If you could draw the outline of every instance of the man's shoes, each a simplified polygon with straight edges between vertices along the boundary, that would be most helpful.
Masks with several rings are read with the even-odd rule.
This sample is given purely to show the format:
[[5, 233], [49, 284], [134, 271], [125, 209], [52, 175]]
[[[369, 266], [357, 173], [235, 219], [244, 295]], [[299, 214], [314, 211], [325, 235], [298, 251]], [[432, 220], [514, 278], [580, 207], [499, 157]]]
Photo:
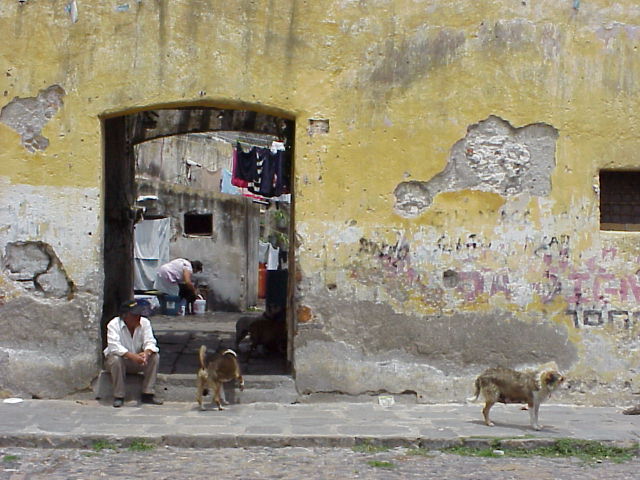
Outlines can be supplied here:
[[113, 405], [113, 407], [117, 408], [122, 407], [124, 403], [124, 399], [122, 398], [114, 398]]
[[156, 398], [154, 394], [142, 394], [141, 399], [141, 403], [146, 404], [158, 405], [162, 405], [163, 404], [163, 400]]

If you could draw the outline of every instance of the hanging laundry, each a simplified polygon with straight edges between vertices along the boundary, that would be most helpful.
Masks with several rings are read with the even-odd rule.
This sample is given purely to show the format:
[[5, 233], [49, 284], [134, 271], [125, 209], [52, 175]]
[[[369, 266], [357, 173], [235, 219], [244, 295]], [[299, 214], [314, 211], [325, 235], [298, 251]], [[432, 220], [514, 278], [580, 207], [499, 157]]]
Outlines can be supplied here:
[[271, 197], [275, 195], [274, 187], [274, 183], [278, 159], [271, 150], [263, 149], [260, 153], [260, 159], [258, 163], [258, 174], [259, 180], [254, 184], [255, 192], [256, 193], [266, 197]]
[[279, 270], [279, 255], [280, 249], [275, 247], [270, 244], [268, 248], [267, 259], [268, 257], [267, 264], [267, 270]]
[[290, 193], [290, 169], [288, 152], [282, 146], [281, 142], [272, 142], [277, 146], [270, 148], [253, 147], [247, 152], [243, 151], [239, 144], [234, 150], [233, 164], [232, 185], [243, 188], [247, 188], [252, 193], [265, 197], [276, 197]]
[[271, 247], [271, 243], [259, 241], [258, 248], [258, 263], [265, 263], [265, 265], [268, 261], [268, 256], [269, 248]]
[[258, 164], [258, 172], [259, 180], [254, 183], [254, 192], [266, 197], [278, 197], [289, 192], [289, 184], [290, 178], [288, 157], [286, 151], [269, 149], [260, 152], [261, 159]]
[[263, 168], [264, 163], [268, 156], [268, 150], [261, 148], [255, 147], [251, 150], [255, 150], [255, 174], [253, 178], [249, 183], [248, 188], [252, 193], [261, 194], [260, 190], [262, 182]]
[[221, 181], [220, 179], [221, 187], [221, 193], [231, 194], [238, 195], [242, 194], [242, 189], [233, 185], [232, 182], [232, 172], [225, 168], [222, 172]]
[[274, 176], [274, 182], [273, 196], [279, 196], [290, 193], [290, 173], [289, 152], [280, 150], [274, 154], [277, 158], [275, 162], [276, 164]]
[[243, 188], [247, 188], [251, 182], [255, 179], [256, 173], [256, 155], [255, 148], [251, 148], [248, 152], [244, 152], [239, 144], [237, 144], [236, 148], [233, 149], [233, 164], [232, 185]]

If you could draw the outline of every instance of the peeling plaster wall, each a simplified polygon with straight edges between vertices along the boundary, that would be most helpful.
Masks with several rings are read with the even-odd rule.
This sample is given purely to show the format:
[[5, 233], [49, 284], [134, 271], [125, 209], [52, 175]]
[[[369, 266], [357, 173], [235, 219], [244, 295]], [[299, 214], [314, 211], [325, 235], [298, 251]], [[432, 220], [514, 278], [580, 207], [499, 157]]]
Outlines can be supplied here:
[[17, 242], [7, 244], [4, 266], [9, 272], [9, 279], [19, 282], [26, 290], [40, 293], [46, 297], [63, 298], [69, 299], [73, 297], [75, 288], [73, 283], [69, 278], [63, 266], [51, 246], [42, 242]]
[[397, 213], [411, 217], [420, 215], [431, 203], [434, 196], [443, 192], [451, 192], [468, 189], [498, 193], [503, 196], [510, 196], [525, 192], [538, 196], [547, 196], [551, 190], [551, 173], [555, 165], [555, 145], [558, 134], [556, 129], [547, 125], [537, 124], [515, 129], [507, 122], [495, 116], [489, 118], [470, 127], [464, 139], [457, 142], [453, 147], [445, 169], [427, 182], [402, 182], [395, 190]]
[[[638, 131], [640, 10], [634, 0], [567, 2], [396, 0], [306, 2], [261, 0], [247, 3], [175, 0], [131, 2], [128, 9], [78, 2], [67, 12], [64, 2], [0, 3], [0, 30], [6, 35], [0, 48], [0, 107], [7, 108], [14, 99], [34, 99], [56, 84], [65, 91], [64, 103], [45, 124], [35, 115], [32, 122], [50, 142], [44, 150], [25, 148], [20, 130], [0, 121], [0, 174], [3, 198], [0, 250], [10, 242], [43, 241], [52, 247], [78, 291], [93, 300], [82, 309], [91, 322], [90, 304], [100, 304], [100, 216], [102, 157], [100, 116], [155, 106], [188, 105], [247, 108], [295, 119], [295, 312], [298, 325], [294, 358], [296, 381], [302, 392], [416, 391], [421, 401], [461, 400], [470, 394], [473, 376], [494, 362], [520, 367], [555, 358], [568, 375], [570, 388], [560, 393], [561, 400], [611, 404], [631, 401], [640, 381], [638, 347], [640, 285], [638, 233], [599, 231], [598, 169], [638, 169], [640, 145]], [[34, 298], [3, 275], [1, 283], [5, 304]], [[86, 207], [84, 222], [38, 228], [42, 219], [70, 218]], [[15, 223], [15, 212], [24, 207], [36, 218]], [[490, 153], [495, 145], [506, 149], [507, 154]], [[36, 342], [23, 347], [36, 353]]]
[[16, 98], [0, 110], [0, 122], [4, 123], [21, 135], [22, 144], [28, 151], [45, 150], [49, 144], [49, 140], [40, 134], [42, 129], [63, 104], [62, 98], [65, 94], [64, 89], [58, 85], [53, 85], [39, 92], [38, 96], [34, 98]]
[[0, 276], [0, 327], [4, 333], [0, 338], [0, 396], [11, 395], [46, 397], [58, 397], [89, 387], [99, 367], [100, 328], [99, 324], [101, 284], [100, 245], [95, 242], [100, 236], [99, 215], [100, 207], [98, 189], [84, 189], [23, 185], [10, 185], [5, 179], [0, 187], [0, 254], [2, 269]]
[[71, 281], [82, 290], [86, 290], [94, 294], [102, 289], [99, 261], [101, 257], [100, 244], [101, 227], [100, 222], [100, 200], [99, 187], [82, 189], [83, 188], [10, 184], [5, 177], [0, 184], [0, 240], [2, 256], [6, 254], [7, 246], [12, 243], [41, 241], [50, 245]]

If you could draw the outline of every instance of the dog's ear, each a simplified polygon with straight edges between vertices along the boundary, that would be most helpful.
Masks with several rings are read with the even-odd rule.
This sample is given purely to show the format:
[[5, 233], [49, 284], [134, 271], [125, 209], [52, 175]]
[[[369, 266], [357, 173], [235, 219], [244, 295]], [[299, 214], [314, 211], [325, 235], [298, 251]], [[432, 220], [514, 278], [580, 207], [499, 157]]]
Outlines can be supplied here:
[[562, 382], [564, 379], [562, 375], [557, 372], [552, 371], [548, 371], [543, 374], [542, 379], [544, 384], [549, 385], [554, 385], [554, 384]]

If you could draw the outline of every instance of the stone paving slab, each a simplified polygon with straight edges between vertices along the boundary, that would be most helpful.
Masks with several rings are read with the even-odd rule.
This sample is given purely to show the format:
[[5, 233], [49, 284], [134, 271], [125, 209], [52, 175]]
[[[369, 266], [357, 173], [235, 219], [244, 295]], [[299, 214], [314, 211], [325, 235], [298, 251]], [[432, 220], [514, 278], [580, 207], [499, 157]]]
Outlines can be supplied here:
[[161, 406], [141, 405], [134, 401], [119, 409], [91, 400], [26, 400], [17, 404], [0, 403], [0, 446], [89, 447], [99, 439], [124, 446], [139, 438], [152, 443], [181, 447], [268, 446], [352, 446], [365, 441], [391, 446], [420, 446], [434, 448], [461, 443], [490, 446], [495, 439], [510, 440], [504, 444], [532, 448], [542, 442], [560, 438], [569, 438], [631, 444], [640, 442], [640, 416], [622, 415], [621, 409], [609, 407], [586, 407], [567, 405], [542, 405], [540, 415], [543, 430], [536, 432], [529, 427], [529, 415], [516, 405], [497, 406], [491, 411], [496, 427], [487, 427], [481, 421], [481, 404], [420, 405], [400, 404], [384, 407], [374, 403], [357, 403], [289, 404], [261, 403], [229, 405], [222, 411], [212, 409], [200, 412], [195, 403], [167, 403]]

